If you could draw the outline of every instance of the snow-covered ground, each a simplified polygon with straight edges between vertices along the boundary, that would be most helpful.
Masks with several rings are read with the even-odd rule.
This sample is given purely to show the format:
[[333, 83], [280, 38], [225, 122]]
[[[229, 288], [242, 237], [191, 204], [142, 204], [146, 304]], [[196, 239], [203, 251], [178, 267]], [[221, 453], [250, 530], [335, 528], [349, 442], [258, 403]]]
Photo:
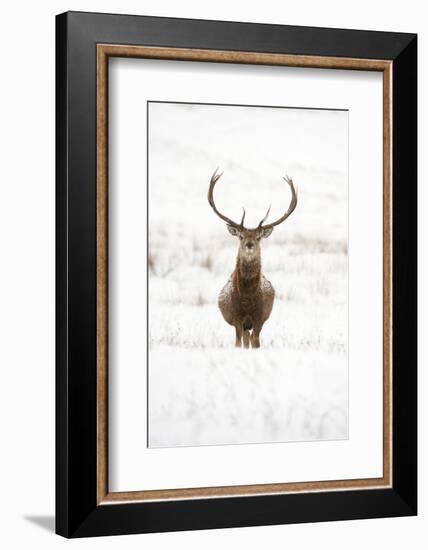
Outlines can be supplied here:
[[[289, 109], [204, 106], [151, 103], [149, 109], [149, 442], [151, 447], [337, 439], [348, 436], [347, 294], [347, 181], [348, 121], [346, 112]], [[255, 226], [272, 203], [270, 220], [279, 217], [288, 205], [291, 195], [281, 176], [288, 174], [298, 187], [299, 199], [296, 211], [262, 243], [263, 272], [275, 287], [276, 296], [272, 314], [262, 330], [260, 350], [234, 349], [234, 329], [225, 323], [217, 307], [218, 294], [234, 267], [238, 243], [228, 232], [224, 223], [214, 215], [206, 200], [209, 181], [216, 166], [225, 173], [216, 185], [215, 196], [218, 207], [229, 217], [239, 220], [243, 205], [247, 212], [246, 225]]]

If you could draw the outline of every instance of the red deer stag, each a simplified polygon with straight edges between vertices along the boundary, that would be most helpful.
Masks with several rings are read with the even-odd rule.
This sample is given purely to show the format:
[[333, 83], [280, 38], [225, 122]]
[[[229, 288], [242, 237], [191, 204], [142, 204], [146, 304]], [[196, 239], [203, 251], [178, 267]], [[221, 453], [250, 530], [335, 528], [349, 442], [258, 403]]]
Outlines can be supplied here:
[[245, 348], [260, 348], [260, 342], [259, 335], [264, 324], [271, 314], [275, 292], [273, 287], [261, 272], [261, 255], [260, 244], [261, 238], [266, 238], [270, 236], [275, 226], [283, 222], [292, 214], [297, 204], [297, 194], [292, 179], [287, 176], [283, 178], [291, 188], [291, 200], [288, 208], [284, 215], [273, 223], [264, 224], [268, 217], [271, 207], [255, 229], [244, 228], [245, 208], [239, 224], [219, 212], [214, 202], [213, 193], [214, 187], [221, 175], [215, 171], [211, 179], [208, 194], [208, 202], [216, 214], [226, 222], [229, 232], [240, 239], [240, 243], [237, 257], [236, 266], [229, 280], [220, 293], [218, 301], [219, 308], [226, 322], [235, 327], [236, 335], [236, 347], [241, 347], [242, 342]]

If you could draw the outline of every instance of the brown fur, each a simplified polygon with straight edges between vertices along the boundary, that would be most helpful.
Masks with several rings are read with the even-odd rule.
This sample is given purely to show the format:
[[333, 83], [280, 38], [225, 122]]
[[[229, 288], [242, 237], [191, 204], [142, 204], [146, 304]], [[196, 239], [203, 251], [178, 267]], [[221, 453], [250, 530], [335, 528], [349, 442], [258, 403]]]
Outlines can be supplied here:
[[247, 349], [250, 345], [254, 348], [260, 347], [260, 340], [259, 336], [263, 325], [269, 317], [272, 310], [274, 298], [274, 290], [270, 282], [262, 275], [261, 266], [260, 239], [264, 236], [260, 230], [243, 230], [239, 236], [241, 240], [235, 269], [229, 281], [220, 293], [218, 304], [221, 312], [226, 322], [235, 327], [236, 335], [236, 346], [241, 347], [242, 343]]

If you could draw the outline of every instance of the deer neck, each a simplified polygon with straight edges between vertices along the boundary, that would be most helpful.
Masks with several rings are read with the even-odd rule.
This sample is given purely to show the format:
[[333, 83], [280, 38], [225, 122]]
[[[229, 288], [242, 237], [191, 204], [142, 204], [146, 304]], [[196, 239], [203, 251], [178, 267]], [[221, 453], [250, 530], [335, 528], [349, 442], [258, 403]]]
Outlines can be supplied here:
[[250, 260], [245, 259], [238, 254], [237, 263], [235, 271], [238, 288], [241, 292], [250, 292], [259, 286], [261, 274], [261, 261], [260, 256], [255, 257]]

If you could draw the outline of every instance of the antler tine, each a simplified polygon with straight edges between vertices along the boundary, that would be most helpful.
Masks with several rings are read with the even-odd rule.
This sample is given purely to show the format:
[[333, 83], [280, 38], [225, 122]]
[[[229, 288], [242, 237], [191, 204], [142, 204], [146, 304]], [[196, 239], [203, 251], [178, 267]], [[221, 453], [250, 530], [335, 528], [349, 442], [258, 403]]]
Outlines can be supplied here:
[[243, 229], [244, 225], [244, 221], [246, 213], [245, 209], [246, 208], [242, 207], [243, 209], [243, 213], [242, 218], [240, 224], [240, 225]]
[[223, 173], [218, 174], [218, 169], [216, 169], [211, 178], [208, 193], [208, 201], [210, 205], [214, 211], [219, 217], [230, 225], [237, 228], [242, 229], [245, 216], [245, 208], [243, 214], [241, 221], [241, 225], [235, 222], [226, 216], [219, 212], [216, 206], [214, 201], [213, 194], [214, 187], [216, 183]]
[[270, 205], [264, 217], [259, 223], [258, 228], [261, 228], [264, 222], [265, 222], [269, 215], [271, 207], [271, 205]]
[[[283, 179], [287, 182], [290, 187], [292, 196], [291, 195], [291, 200], [289, 206], [287, 210], [283, 216], [277, 220], [262, 227], [273, 227], [280, 224], [288, 218], [293, 212], [297, 205], [297, 193], [292, 179], [287, 174]], [[262, 225], [267, 218], [268, 213], [259, 225], [259, 229]], [[267, 212], [269, 213], [270, 208]]]

